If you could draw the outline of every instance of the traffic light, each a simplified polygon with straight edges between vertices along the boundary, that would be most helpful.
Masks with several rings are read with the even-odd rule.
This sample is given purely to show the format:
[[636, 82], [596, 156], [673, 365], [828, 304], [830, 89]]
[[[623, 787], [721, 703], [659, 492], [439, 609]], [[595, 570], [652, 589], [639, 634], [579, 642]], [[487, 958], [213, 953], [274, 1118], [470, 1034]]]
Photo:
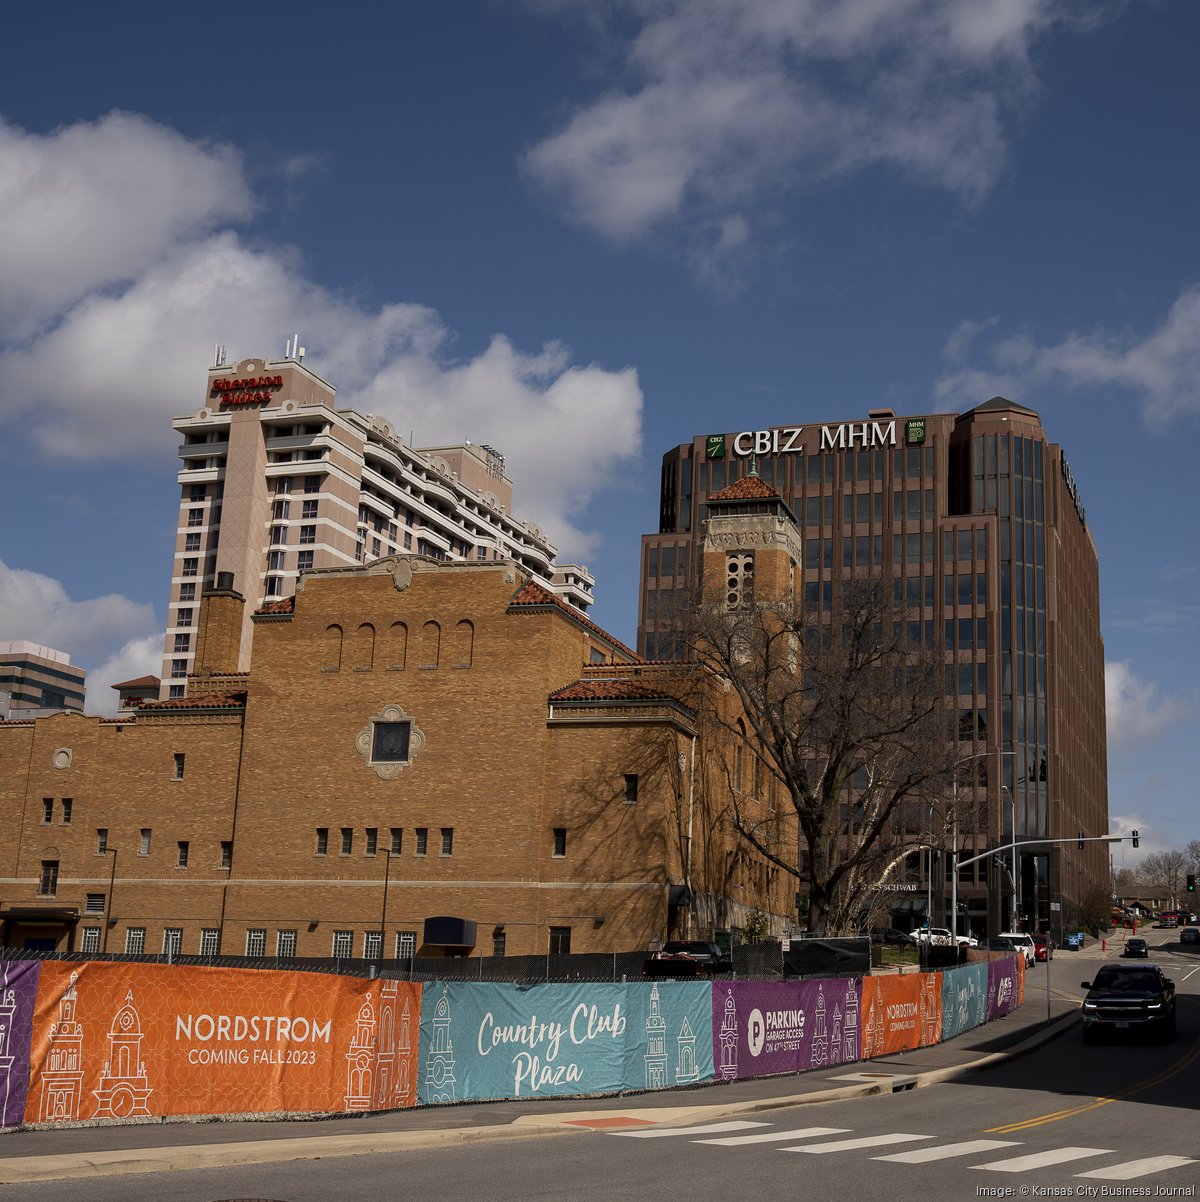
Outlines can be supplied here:
[[1186, 879], [1186, 887], [1188, 892], [1196, 892], [1196, 874], [1187, 874]]
[[1131, 831], [1131, 840], [1133, 848], [1139, 848], [1139, 833], [1137, 829]]

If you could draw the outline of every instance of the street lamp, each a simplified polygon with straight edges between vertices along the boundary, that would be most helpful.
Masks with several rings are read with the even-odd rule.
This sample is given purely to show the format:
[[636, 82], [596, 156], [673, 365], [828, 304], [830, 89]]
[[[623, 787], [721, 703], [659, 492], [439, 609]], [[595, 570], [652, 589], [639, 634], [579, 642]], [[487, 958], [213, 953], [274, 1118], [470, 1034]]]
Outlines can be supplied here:
[[1015, 932], [1017, 928], [1017, 918], [1019, 910], [1019, 879], [1017, 873], [1016, 829], [1016, 810], [1015, 799], [1011, 789], [1001, 782], [1000, 789], [1007, 793], [1009, 798], [1011, 814], [1010, 842], [1012, 843], [1011, 852], [1012, 867], [1011, 871], [1013, 890], [1011, 900], [1011, 924], [1009, 929]]
[[111, 867], [109, 888], [107, 896], [104, 920], [104, 930], [102, 948], [102, 953], [107, 953], [107, 942], [110, 925], [111, 905], [115, 879], [115, 872], [118, 848], [106, 846], [104, 854], [111, 854], [113, 858]]
[[390, 863], [393, 852], [389, 849], [384, 849], [385, 861], [385, 873], [380, 925], [380, 959], [385, 959], [385, 947], [384, 949], [386, 912], [390, 871]]

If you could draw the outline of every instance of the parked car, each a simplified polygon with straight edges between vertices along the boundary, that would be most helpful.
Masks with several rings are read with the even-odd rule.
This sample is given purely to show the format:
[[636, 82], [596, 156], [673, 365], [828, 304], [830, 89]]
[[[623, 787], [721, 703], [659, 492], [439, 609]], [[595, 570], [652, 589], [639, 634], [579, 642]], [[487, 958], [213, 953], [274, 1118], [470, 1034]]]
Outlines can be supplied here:
[[1012, 952], [1018, 949], [1011, 939], [1001, 936], [996, 936], [988, 939], [986, 946], [988, 951]]
[[662, 956], [686, 956], [699, 962], [707, 972], [725, 972], [732, 971], [732, 960], [715, 942], [699, 940], [670, 940], [665, 943], [662, 950]]
[[1193, 945], [1200, 946], [1200, 927], [1189, 926], [1184, 928], [1180, 932], [1179, 939], [1180, 945]]
[[1145, 939], [1141, 938], [1130, 938], [1126, 943], [1125, 948], [1122, 955], [1127, 958], [1141, 958], [1146, 959], [1149, 955], [1149, 948]]
[[878, 943], [900, 947], [914, 947], [917, 942], [913, 935], [895, 928], [889, 927], [887, 928], [873, 928], [870, 932], [870, 938], [873, 943]]
[[1013, 944], [1014, 948], [1023, 952], [1027, 966], [1032, 965], [1036, 958], [1036, 949], [1031, 934], [1024, 932], [1002, 932], [1001, 937], [1007, 939]]
[[1056, 946], [1048, 934], [1035, 934], [1031, 936], [1035, 951], [1035, 960], [1044, 962], [1053, 959]]
[[979, 944], [978, 938], [969, 933], [960, 933], [957, 937], [957, 942], [960, 947], [978, 948]]
[[1160, 928], [1171, 929], [1178, 927], [1178, 921], [1175, 913], [1162, 913], [1157, 916], [1155, 925]]
[[913, 932], [916, 942], [942, 946], [952, 946], [952, 941], [950, 929], [922, 927]]
[[1154, 1032], [1164, 1043], [1174, 1038], [1176, 1031], [1176, 1008], [1175, 985], [1157, 965], [1135, 966], [1109, 963], [1102, 966], [1093, 981], [1081, 983], [1088, 992], [1084, 1000], [1082, 1014], [1084, 1042], [1093, 1044], [1103, 1033], [1130, 1031]]

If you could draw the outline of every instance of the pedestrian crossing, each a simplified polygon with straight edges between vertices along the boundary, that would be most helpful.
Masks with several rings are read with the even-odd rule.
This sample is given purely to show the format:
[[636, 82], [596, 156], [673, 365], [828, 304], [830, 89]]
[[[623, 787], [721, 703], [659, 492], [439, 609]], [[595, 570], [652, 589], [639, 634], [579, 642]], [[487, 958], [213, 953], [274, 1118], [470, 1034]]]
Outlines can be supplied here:
[[[965, 1167], [1002, 1174], [1026, 1173], [1064, 1165], [1075, 1165], [1121, 1154], [1110, 1148], [1070, 1145], [1037, 1151], [1020, 1151], [1021, 1141], [998, 1139], [975, 1139], [946, 1143], [929, 1134], [897, 1131], [857, 1136], [852, 1129], [821, 1126], [780, 1129], [767, 1122], [752, 1120], [727, 1120], [688, 1126], [644, 1128], [609, 1132], [619, 1138], [644, 1140], [677, 1139], [724, 1148], [773, 1146], [769, 1150], [806, 1155], [878, 1152], [869, 1159], [896, 1164], [923, 1165], [960, 1159], [974, 1161]], [[1078, 1178], [1096, 1181], [1126, 1182], [1199, 1162], [1193, 1157], [1161, 1155], [1109, 1163], [1073, 1174]], [[918, 1143], [925, 1145], [897, 1151], [884, 1150]]]

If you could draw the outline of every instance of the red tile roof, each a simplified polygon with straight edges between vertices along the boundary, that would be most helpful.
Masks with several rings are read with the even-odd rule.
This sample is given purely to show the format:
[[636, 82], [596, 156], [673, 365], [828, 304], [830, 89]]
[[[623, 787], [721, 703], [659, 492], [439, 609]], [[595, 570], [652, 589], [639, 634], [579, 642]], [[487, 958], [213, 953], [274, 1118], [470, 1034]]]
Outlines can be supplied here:
[[643, 684], [621, 679], [601, 679], [597, 680], [578, 680], [551, 694], [550, 701], [657, 700], [677, 700], [674, 696], [664, 690]]
[[782, 499], [777, 490], [757, 475], [752, 475], [741, 478], [725, 488], [709, 496], [707, 502], [759, 499]]
[[114, 684], [110, 686], [115, 689], [138, 688], [153, 688], [157, 689], [161, 683], [159, 677], [148, 675], [142, 677]]
[[597, 635], [632, 658], [634, 661], [641, 662], [641, 658], [636, 653], [543, 586], [531, 580], [520, 587], [509, 602], [509, 609], [520, 608], [531, 609], [548, 606], [553, 606], [573, 621]]
[[253, 612], [256, 614], [289, 614], [294, 613], [295, 597], [293, 596], [277, 601], [270, 602]]

